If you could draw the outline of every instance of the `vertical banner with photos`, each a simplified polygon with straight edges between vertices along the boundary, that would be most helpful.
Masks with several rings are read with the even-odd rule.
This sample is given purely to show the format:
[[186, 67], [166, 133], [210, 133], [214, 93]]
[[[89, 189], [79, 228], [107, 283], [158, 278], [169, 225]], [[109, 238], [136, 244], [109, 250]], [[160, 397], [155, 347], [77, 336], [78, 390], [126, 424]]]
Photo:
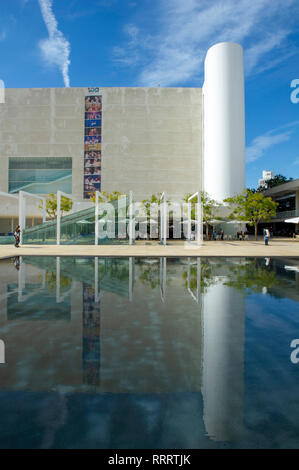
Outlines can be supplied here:
[[84, 146], [84, 198], [89, 199], [94, 195], [95, 191], [101, 191], [101, 152], [102, 132], [101, 134], [102, 126], [102, 96], [100, 95], [85, 96], [85, 123]]

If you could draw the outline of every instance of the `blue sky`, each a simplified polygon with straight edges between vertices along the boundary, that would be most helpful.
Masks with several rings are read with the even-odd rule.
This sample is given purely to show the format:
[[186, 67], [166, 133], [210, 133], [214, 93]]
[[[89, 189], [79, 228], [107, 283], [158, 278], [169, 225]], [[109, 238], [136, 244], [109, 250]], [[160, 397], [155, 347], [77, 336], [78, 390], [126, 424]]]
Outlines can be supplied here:
[[235, 41], [243, 45], [245, 60], [247, 171], [247, 186], [255, 187], [263, 169], [271, 170], [295, 178], [299, 178], [299, 105], [291, 102], [291, 81], [299, 78], [299, 0], [28, 0], [0, 0], [0, 50], [1, 58], [0, 77], [8, 88], [21, 87], [103, 86], [172, 86], [201, 87], [203, 83], [203, 62], [207, 49], [213, 44], [220, 41]]

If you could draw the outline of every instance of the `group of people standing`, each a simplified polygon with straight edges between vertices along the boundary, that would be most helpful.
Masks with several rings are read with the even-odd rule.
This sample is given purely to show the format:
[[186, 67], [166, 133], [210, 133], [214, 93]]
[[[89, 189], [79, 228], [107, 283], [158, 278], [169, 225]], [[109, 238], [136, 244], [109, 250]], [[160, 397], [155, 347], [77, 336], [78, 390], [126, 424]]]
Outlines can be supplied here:
[[218, 232], [215, 230], [214, 230], [212, 235], [212, 239], [215, 240], [223, 240], [224, 235], [223, 230], [218, 231]]
[[245, 240], [245, 238], [247, 234], [247, 232], [242, 231], [238, 231], [240, 232], [237, 232], [237, 239], [240, 240]]

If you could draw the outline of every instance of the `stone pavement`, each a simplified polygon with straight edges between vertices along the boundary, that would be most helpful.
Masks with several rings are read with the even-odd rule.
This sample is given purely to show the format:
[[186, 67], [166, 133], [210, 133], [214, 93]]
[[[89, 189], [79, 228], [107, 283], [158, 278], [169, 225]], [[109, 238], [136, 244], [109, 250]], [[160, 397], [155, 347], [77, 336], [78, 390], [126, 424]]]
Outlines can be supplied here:
[[270, 241], [269, 247], [265, 245], [263, 240], [253, 241], [204, 241], [203, 245], [199, 247], [194, 243], [186, 242], [179, 240], [170, 240], [166, 247], [160, 245], [155, 241], [139, 241], [134, 245], [101, 245], [97, 246], [91, 245], [25, 245], [17, 249], [12, 245], [0, 245], [0, 259], [17, 256], [71, 256], [126, 257], [189, 257], [196, 256], [221, 257], [299, 257], [299, 244], [298, 240], [288, 239], [275, 239]]

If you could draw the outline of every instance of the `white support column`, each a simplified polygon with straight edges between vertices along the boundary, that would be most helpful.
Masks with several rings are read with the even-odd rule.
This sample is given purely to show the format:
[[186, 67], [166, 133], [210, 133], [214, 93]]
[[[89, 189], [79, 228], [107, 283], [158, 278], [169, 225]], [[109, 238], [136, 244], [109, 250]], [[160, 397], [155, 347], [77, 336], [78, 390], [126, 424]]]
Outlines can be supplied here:
[[163, 285], [164, 299], [164, 303], [166, 299], [167, 281], [167, 259], [165, 256], [163, 259]]
[[37, 199], [42, 201], [43, 203], [42, 215], [43, 221], [44, 223], [46, 220], [46, 198], [44, 197], [29, 193], [25, 191], [19, 191], [18, 200], [19, 198], [19, 223], [21, 231], [20, 238], [20, 242], [22, 245], [23, 237], [23, 232], [26, 228], [26, 197], [29, 197]]
[[95, 292], [95, 303], [98, 303], [99, 301], [99, 296], [98, 279], [98, 257], [95, 257], [94, 274]]
[[201, 296], [201, 258], [199, 257], [197, 257], [197, 302], [199, 303]]
[[[18, 206], [19, 204], [19, 195], [15, 195], [0, 191], [0, 196], [9, 197], [7, 198], [16, 199], [18, 202]], [[14, 232], [14, 228], [13, 217], [11, 219], [11, 230], [12, 234]], [[1, 86], [0, 88], [1, 90]]]
[[187, 238], [190, 242], [191, 238], [191, 203], [192, 202], [188, 201], [188, 215], [187, 213], [188, 217], [187, 230]]
[[202, 220], [203, 222], [202, 215], [202, 208], [201, 197], [201, 193], [199, 190], [198, 195], [198, 200], [196, 208], [197, 216], [197, 245], [202, 245], [203, 243], [203, 225]]
[[57, 193], [57, 215], [56, 234], [56, 241], [57, 245], [60, 245], [61, 233], [61, 191], [58, 190]]
[[160, 242], [161, 246], [163, 242], [163, 214], [161, 204], [160, 205]]
[[42, 218], [44, 224], [46, 221], [46, 200], [47, 199], [43, 198], [43, 211]]
[[60, 303], [61, 302], [60, 289], [60, 257], [56, 257], [56, 303]]
[[22, 257], [20, 257], [20, 261], [18, 275], [18, 302], [22, 302], [23, 300], [23, 291], [25, 287], [26, 279], [25, 263], [23, 261]]
[[133, 257], [129, 257], [129, 301], [131, 302], [133, 298], [133, 285], [134, 281], [133, 274], [133, 264], [135, 260]]
[[26, 209], [24, 195], [23, 191], [19, 191], [19, 223], [21, 231], [20, 236], [20, 244], [22, 244], [23, 238], [23, 231], [26, 227]]
[[197, 239], [197, 245], [202, 245], [203, 236], [202, 233], [202, 221], [201, 198], [201, 192], [199, 191], [189, 197], [188, 202], [188, 233], [187, 237], [189, 241], [191, 238], [191, 201], [195, 198], [197, 197], [196, 209], [196, 213]]
[[167, 242], [167, 207], [166, 194], [167, 193], [163, 192], [160, 198], [160, 244], [166, 246]]
[[61, 197], [63, 196], [73, 201], [73, 212], [75, 212], [77, 208], [77, 204], [75, 199], [69, 194], [62, 192], [64, 191], [58, 190], [57, 193], [57, 231], [56, 235], [57, 245], [60, 245], [61, 237]]
[[164, 193], [164, 246], [166, 246], [167, 242], [167, 220], [168, 222], [167, 213], [167, 206], [166, 193]]
[[197, 286], [196, 295], [192, 292], [191, 285], [191, 259], [192, 258], [188, 257], [187, 277], [187, 288], [189, 293], [196, 303], [199, 303], [200, 299], [200, 290], [201, 272], [200, 259], [198, 256], [197, 261]]
[[99, 218], [99, 191], [96, 191], [95, 196], [96, 200], [95, 201], [95, 245], [98, 245], [99, 231], [98, 216]]
[[135, 235], [135, 226], [133, 227], [134, 222], [133, 211], [133, 193], [131, 190], [129, 193], [129, 244], [132, 245], [133, 243], [133, 239]]
[[160, 257], [160, 289], [161, 299], [163, 303], [165, 303], [166, 297], [167, 277], [167, 258], [165, 257]]

